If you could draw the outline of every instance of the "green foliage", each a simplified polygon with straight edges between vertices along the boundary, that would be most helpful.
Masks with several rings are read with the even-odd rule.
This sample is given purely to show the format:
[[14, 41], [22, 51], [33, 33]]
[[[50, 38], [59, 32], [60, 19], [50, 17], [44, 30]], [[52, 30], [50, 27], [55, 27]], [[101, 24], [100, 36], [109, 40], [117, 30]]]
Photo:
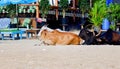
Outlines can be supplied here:
[[115, 4], [111, 3], [108, 8], [108, 12], [107, 16], [109, 20], [112, 24], [110, 26], [111, 29], [115, 30], [116, 26], [116, 22], [120, 19], [120, 4], [116, 4], [115, 2]]
[[16, 5], [12, 4], [6, 6], [6, 10], [8, 11], [8, 16], [12, 18], [12, 17], [16, 16]]
[[79, 0], [79, 4], [78, 2], [79, 6], [79, 7], [81, 11], [83, 14], [90, 9], [89, 0]]
[[3, 6], [0, 6], [0, 12], [2, 12]]
[[117, 29], [116, 28], [116, 24], [114, 23], [110, 25], [110, 28], [113, 30]]
[[115, 22], [119, 19], [120, 19], [120, 4], [110, 4], [108, 8], [108, 13], [109, 11], [108, 16], [109, 19], [112, 23], [112, 21]]
[[60, 0], [60, 7], [63, 9], [67, 10], [69, 3], [68, 5], [68, 0]]
[[98, 1], [102, 1], [100, 0], [92, 0], [93, 4], [94, 3]]
[[91, 8], [90, 13], [90, 18], [89, 18], [91, 22], [91, 24], [92, 22], [94, 26], [101, 27], [102, 22], [105, 17], [106, 17], [107, 13], [107, 7], [105, 1], [106, 0], [100, 0], [102, 1], [97, 1], [95, 2], [93, 7]]
[[60, 0], [60, 6], [62, 10], [63, 18], [65, 18], [65, 12], [68, 8], [69, 2], [68, 4], [68, 0]]
[[41, 0], [39, 3], [39, 8], [43, 18], [47, 16], [45, 15], [47, 15], [50, 8], [50, 5], [49, 0]]
[[31, 19], [27, 18], [25, 18], [22, 25], [23, 26], [27, 27], [27, 24], [28, 26], [31, 22]]

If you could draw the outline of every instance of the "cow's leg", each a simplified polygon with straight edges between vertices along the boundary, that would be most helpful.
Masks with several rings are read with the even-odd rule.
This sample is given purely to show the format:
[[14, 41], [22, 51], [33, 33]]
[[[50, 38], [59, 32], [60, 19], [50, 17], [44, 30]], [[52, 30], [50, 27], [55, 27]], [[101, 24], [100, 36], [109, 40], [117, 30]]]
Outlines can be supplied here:
[[44, 43], [48, 45], [55, 45], [55, 42], [51, 40], [47, 40], [49, 39], [45, 40], [44, 39]]

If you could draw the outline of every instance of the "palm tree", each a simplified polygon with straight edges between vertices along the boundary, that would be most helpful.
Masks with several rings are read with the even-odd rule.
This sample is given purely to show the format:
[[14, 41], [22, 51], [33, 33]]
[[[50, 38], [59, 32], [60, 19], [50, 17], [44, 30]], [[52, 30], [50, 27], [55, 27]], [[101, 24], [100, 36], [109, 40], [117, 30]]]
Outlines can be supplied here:
[[49, 0], [41, 0], [39, 3], [40, 12], [41, 12], [43, 18], [47, 17], [48, 12], [50, 8], [50, 5]]
[[60, 6], [62, 10], [63, 19], [64, 17], [65, 19], [66, 10], [67, 10], [69, 5], [68, 0], [60, 0]]
[[8, 16], [12, 18], [14, 18], [16, 15], [16, 5], [15, 4], [11, 4], [6, 6], [6, 10], [8, 11]]
[[78, 2], [79, 8], [82, 14], [82, 18], [80, 24], [81, 22], [81, 28], [83, 28], [83, 26], [86, 20], [85, 19], [85, 14], [90, 8], [89, 0], [79, 0]]

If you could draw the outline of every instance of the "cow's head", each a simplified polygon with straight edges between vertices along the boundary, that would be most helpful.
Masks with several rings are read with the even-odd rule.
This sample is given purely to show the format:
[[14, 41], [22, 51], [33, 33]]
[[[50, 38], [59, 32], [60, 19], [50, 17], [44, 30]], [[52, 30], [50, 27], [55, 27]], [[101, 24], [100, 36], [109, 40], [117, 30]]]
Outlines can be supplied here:
[[87, 29], [82, 29], [79, 34], [80, 37], [84, 40], [85, 40], [84, 44], [92, 44], [95, 38], [93, 37], [95, 37], [93, 33], [94, 32], [92, 32]]
[[80, 37], [85, 40], [90, 37], [95, 35], [92, 34], [94, 33], [86, 29], [82, 29], [79, 34]]
[[38, 34], [38, 36], [40, 36], [42, 31], [45, 30], [50, 31], [50, 32], [54, 30], [47, 27], [49, 25], [45, 25], [43, 26], [42, 26]]

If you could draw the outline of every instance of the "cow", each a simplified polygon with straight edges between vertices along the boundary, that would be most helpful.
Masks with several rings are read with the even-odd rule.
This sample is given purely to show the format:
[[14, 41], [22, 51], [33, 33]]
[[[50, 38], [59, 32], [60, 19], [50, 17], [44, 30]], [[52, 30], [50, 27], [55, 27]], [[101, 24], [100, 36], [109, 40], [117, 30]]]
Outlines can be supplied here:
[[82, 28], [84, 29], [81, 29], [79, 33], [79, 37], [80, 37], [84, 40], [85, 40], [83, 44], [84, 45], [95, 45], [102, 44], [102, 42], [100, 38], [98, 38], [100, 37], [95, 35], [96, 32], [94, 31], [92, 31], [86, 28]]
[[94, 38], [95, 40], [93, 33], [94, 32], [91, 32], [88, 30], [84, 28], [82, 29], [81, 30], [79, 34], [80, 37], [84, 40], [86, 41], [82, 44], [87, 44], [88, 45], [93, 44]]
[[120, 45], [120, 34], [118, 32], [114, 31], [111, 29], [109, 29], [105, 32], [100, 32], [102, 33], [98, 36], [96, 36], [94, 32], [89, 31], [88, 29], [84, 28], [83, 30], [82, 28], [79, 34], [80, 37], [84, 40], [86, 41], [82, 44], [91, 45], [95, 44], [94, 45], [98, 44], [96, 45], [101, 44], [99, 45], [104, 44], [116, 45]]
[[69, 32], [63, 31], [56, 29], [54, 30], [47, 27], [45, 28], [46, 27], [42, 28], [40, 32], [39, 33], [40, 38], [45, 44], [52, 45], [79, 45], [83, 43], [85, 41], [83, 40], [76, 34]]
[[102, 41], [108, 44], [115, 45], [120, 45], [120, 34], [118, 32], [111, 30], [113, 29], [109, 29], [104, 33], [100, 36], [100, 37]]

